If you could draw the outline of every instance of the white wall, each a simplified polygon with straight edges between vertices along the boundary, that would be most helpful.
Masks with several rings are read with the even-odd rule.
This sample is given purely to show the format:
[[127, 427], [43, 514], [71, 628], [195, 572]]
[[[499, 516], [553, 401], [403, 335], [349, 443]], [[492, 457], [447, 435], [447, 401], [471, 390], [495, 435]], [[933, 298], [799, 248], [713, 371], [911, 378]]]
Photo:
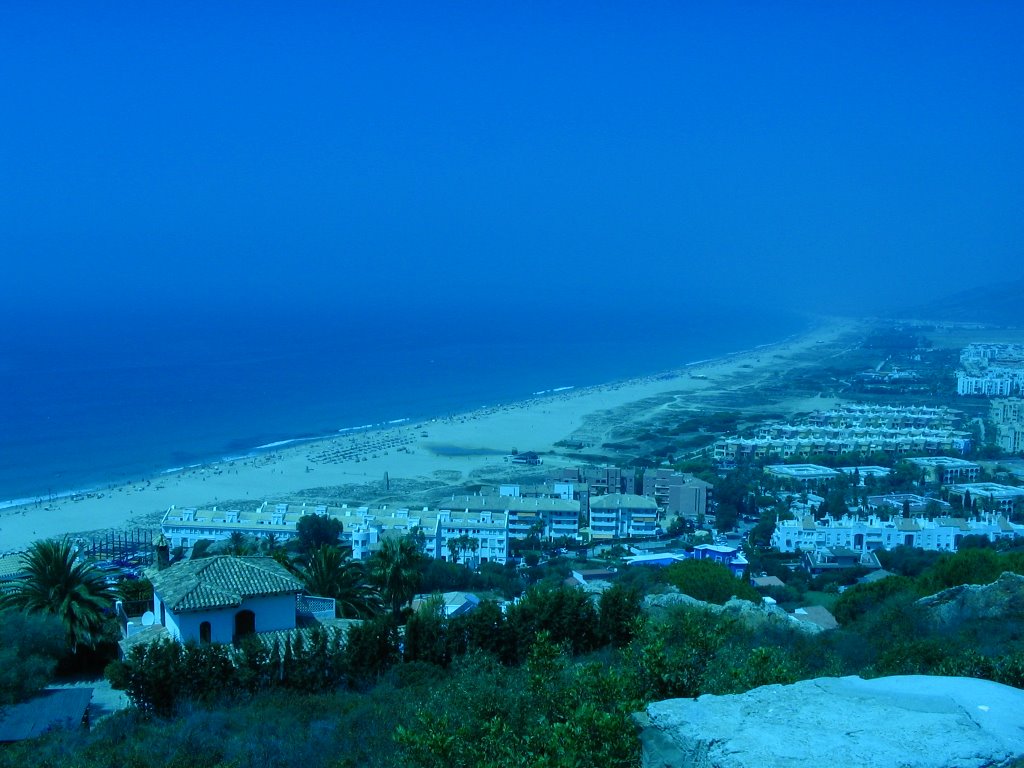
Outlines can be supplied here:
[[[211, 625], [211, 642], [231, 643], [234, 638], [235, 615], [242, 610], [254, 611], [256, 632], [263, 632], [296, 628], [296, 602], [294, 594], [276, 596], [245, 599], [239, 607], [174, 614], [170, 610], [166, 611], [164, 624], [171, 636], [183, 642], [199, 641], [199, 629], [202, 622], [209, 621]], [[159, 620], [159, 599], [155, 597], [156, 614]]]

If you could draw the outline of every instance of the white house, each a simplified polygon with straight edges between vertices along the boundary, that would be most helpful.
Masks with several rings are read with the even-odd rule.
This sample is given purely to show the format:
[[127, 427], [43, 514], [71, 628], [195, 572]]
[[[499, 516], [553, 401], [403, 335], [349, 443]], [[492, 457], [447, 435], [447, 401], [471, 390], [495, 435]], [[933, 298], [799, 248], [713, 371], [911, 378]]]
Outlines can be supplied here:
[[157, 622], [171, 637], [184, 643], [189, 641], [230, 643], [248, 634], [296, 629], [298, 596], [303, 585], [271, 557], [245, 557], [219, 556], [183, 562], [151, 574], [154, 591], [153, 611]]

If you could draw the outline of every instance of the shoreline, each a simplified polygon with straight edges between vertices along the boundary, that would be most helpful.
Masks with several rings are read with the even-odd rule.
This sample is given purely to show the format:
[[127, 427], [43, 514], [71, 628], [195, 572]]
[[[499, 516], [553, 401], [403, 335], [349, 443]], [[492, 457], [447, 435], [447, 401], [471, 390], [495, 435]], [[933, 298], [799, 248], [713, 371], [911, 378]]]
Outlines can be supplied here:
[[684, 363], [677, 367], [641, 375], [580, 386], [574, 385], [560, 386], [533, 392], [526, 396], [511, 400], [503, 400], [493, 405], [483, 405], [441, 416], [406, 417], [349, 427], [339, 428], [336, 432], [310, 436], [286, 437], [226, 455], [216, 455], [181, 466], [156, 469], [138, 473], [139, 481], [123, 479], [112, 481], [98, 480], [92, 484], [9, 499], [0, 499], [0, 512], [13, 508], [34, 506], [80, 496], [101, 495], [120, 487], [149, 482], [179, 473], [250, 459], [278, 450], [314, 444], [352, 435], [383, 431], [411, 422], [432, 422], [464, 416], [495, 408], [513, 407], [549, 397], [588, 392], [597, 388], [628, 386], [681, 373], [700, 365], [725, 363], [737, 356], [747, 355], [762, 349], [780, 346], [816, 331], [821, 321], [806, 330], [788, 335], [782, 339], [727, 353], [718, 356]]
[[128, 527], [162, 514], [171, 506], [201, 506], [279, 498], [311, 491], [381, 483], [384, 478], [453, 483], [465, 481], [486, 468], [499, 472], [511, 469], [502, 457], [518, 449], [548, 454], [595, 415], [671, 392], [681, 395], [715, 389], [721, 377], [735, 374], [772, 376], [778, 361], [757, 358], [771, 349], [791, 355], [815, 350], [817, 344], [836, 339], [863, 324], [853, 319], [820, 317], [810, 328], [777, 341], [688, 363], [661, 372], [587, 386], [562, 386], [520, 399], [432, 418], [398, 419], [339, 430], [336, 434], [285, 439], [257, 446], [242, 455], [224, 456], [183, 467], [162, 470], [136, 481], [106, 484], [49, 495], [0, 502], [0, 540], [3, 552], [18, 551], [37, 539]]

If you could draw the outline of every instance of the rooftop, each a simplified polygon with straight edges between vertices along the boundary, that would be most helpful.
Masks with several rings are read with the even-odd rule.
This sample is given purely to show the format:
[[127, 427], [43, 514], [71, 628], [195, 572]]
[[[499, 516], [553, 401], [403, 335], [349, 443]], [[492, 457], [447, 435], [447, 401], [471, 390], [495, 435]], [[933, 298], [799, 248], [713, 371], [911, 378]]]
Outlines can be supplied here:
[[919, 457], [907, 459], [909, 462], [922, 467], [975, 469], [979, 468], [979, 464], [962, 459], [943, 456], [936, 456], [932, 457]]
[[657, 503], [652, 499], [646, 497], [633, 494], [627, 494], [616, 493], [590, 498], [590, 505], [591, 509], [618, 509], [622, 508], [631, 509], [640, 509], [654, 511], [658, 509]]
[[810, 479], [834, 477], [840, 473], [835, 470], [824, 466], [809, 464], [785, 464], [781, 465], [768, 465], [764, 469], [771, 474], [799, 479]]
[[271, 557], [250, 557], [216, 556], [177, 564], [165, 570], [152, 572], [151, 578], [155, 592], [167, 607], [175, 613], [199, 611], [238, 606], [246, 598], [299, 593], [302, 588], [301, 583]]

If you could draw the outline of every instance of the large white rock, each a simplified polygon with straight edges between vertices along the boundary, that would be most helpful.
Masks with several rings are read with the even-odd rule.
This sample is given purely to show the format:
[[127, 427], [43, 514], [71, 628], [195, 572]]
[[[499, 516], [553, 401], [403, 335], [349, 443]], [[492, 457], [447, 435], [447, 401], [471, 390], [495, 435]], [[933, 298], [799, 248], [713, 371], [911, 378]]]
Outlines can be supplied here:
[[643, 768], [749, 768], [813, 766], [819, 768], [995, 768], [1009, 765], [1024, 753], [1024, 691], [988, 681], [966, 678], [923, 676], [898, 676], [866, 680], [856, 677], [814, 679], [785, 686], [765, 686], [743, 694], [668, 700], [655, 703], [635, 717], [642, 728]]

